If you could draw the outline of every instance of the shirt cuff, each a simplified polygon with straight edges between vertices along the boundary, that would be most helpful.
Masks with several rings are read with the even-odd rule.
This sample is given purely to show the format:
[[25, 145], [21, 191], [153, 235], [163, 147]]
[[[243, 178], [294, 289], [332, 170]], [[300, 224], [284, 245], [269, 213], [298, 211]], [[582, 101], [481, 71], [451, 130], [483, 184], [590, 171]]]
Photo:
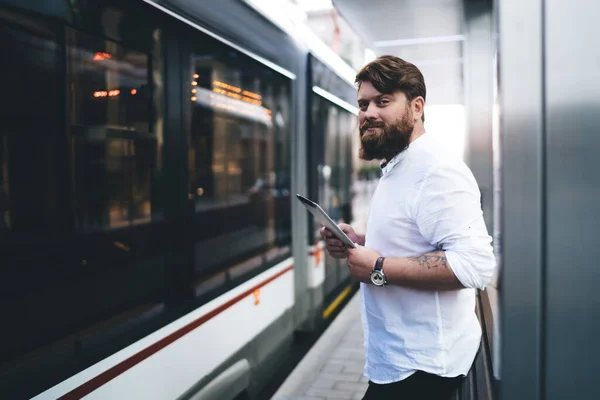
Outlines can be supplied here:
[[451, 250], [445, 251], [447, 260], [453, 272], [461, 284], [466, 288], [471, 288], [484, 289], [491, 279], [495, 267], [494, 262], [482, 257], [470, 257], [458, 252]]

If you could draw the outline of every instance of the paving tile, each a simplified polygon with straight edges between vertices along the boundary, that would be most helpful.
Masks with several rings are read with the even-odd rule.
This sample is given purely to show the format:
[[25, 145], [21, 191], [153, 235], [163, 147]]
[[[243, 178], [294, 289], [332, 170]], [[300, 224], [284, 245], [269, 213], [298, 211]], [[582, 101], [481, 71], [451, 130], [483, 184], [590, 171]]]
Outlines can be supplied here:
[[360, 391], [365, 392], [368, 386], [368, 384], [360, 382], [336, 382], [334, 386], [333, 385], [333, 389], [337, 390], [350, 391], [356, 392]]
[[342, 371], [339, 372], [348, 373], [359, 373], [362, 375], [364, 372], [364, 363], [356, 364], [351, 363], [344, 365]]
[[322, 396], [328, 399], [347, 399], [345, 400], [351, 399], [355, 392], [349, 391], [336, 390], [328, 389], [311, 389], [305, 394], [312, 396], [316, 395], [317, 396]]
[[320, 368], [321, 373], [322, 372], [333, 373], [339, 373], [343, 371], [347, 366], [346, 363], [328, 363], [324, 365]]
[[320, 378], [323, 378], [328, 379], [333, 381], [350, 382], [359, 382], [362, 376], [362, 373], [324, 373], [320, 374]]
[[334, 386], [338, 381], [335, 381], [322, 376], [318, 376], [308, 387], [309, 388], [315, 388], [332, 389]]
[[352, 397], [351, 399], [354, 400], [362, 400], [364, 396], [365, 392], [355, 392]]
[[360, 360], [364, 360], [364, 350], [360, 349], [337, 348], [335, 354], [332, 355], [332, 358], [341, 359]]
[[357, 293], [344, 308], [295, 369], [281, 386], [271, 400], [346, 399], [344, 400], [361, 399], [368, 386], [367, 382], [363, 376], [364, 360], [364, 354], [362, 324], [360, 318], [360, 295]]

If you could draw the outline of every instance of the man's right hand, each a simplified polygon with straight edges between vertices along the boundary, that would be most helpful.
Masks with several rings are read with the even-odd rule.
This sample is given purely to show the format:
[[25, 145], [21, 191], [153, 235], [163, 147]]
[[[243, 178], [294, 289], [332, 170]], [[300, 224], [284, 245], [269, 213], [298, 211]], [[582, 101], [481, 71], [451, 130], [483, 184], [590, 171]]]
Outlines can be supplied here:
[[[334, 235], [328, 228], [322, 227], [320, 231], [321, 236], [325, 239], [326, 249], [330, 256], [337, 259], [343, 259], [348, 257], [348, 246], [334, 236]], [[353, 228], [349, 225], [341, 222], [338, 226], [354, 243], [358, 243], [359, 239]]]

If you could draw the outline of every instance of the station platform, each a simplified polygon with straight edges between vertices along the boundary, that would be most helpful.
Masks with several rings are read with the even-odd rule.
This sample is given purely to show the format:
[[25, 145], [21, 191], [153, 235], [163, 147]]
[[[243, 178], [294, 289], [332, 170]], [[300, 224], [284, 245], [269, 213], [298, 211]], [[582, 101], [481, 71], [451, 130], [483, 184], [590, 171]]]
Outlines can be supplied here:
[[364, 361], [363, 333], [360, 312], [360, 291], [356, 293], [322, 335], [280, 387], [271, 400], [297, 400], [362, 399], [368, 385], [368, 381], [363, 375]]

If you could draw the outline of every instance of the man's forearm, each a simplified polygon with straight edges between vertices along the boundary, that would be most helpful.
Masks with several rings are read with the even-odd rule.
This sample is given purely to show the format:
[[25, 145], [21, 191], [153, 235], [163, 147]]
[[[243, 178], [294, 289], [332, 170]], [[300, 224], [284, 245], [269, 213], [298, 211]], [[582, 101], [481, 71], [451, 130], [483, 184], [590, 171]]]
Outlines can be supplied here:
[[415, 257], [399, 258], [385, 258], [383, 269], [386, 275], [389, 284], [393, 284], [417, 289], [432, 290], [455, 290], [464, 288], [450, 267], [444, 251], [442, 250], [438, 250]]

